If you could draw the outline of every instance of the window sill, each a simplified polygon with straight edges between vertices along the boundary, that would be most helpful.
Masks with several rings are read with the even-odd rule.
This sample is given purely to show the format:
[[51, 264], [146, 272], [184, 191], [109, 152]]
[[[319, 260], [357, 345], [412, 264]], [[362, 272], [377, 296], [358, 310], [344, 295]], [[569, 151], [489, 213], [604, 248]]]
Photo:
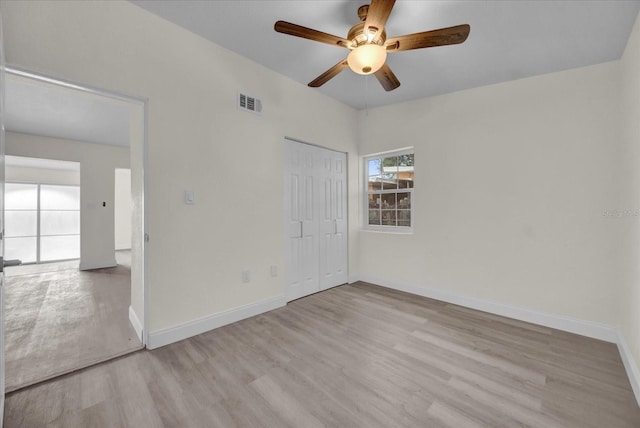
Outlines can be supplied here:
[[362, 230], [364, 232], [381, 233], [385, 234], [406, 235], [413, 235], [413, 228], [398, 228], [392, 227], [388, 228], [384, 227], [363, 227]]

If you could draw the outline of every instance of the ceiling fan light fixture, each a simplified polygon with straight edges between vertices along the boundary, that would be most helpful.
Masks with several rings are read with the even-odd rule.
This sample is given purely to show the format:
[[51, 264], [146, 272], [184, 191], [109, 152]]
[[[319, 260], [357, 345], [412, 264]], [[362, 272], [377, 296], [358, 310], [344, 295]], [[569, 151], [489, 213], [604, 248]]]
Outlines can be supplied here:
[[343, 59], [308, 84], [309, 87], [320, 87], [336, 76], [348, 67], [354, 72], [361, 75], [373, 74], [386, 92], [400, 88], [400, 82], [386, 62], [387, 53], [393, 53], [397, 52], [463, 43], [468, 37], [471, 27], [467, 24], [393, 37], [388, 41], [385, 26], [394, 6], [396, 0], [370, 0], [370, 4], [361, 6], [358, 10], [358, 16], [360, 21], [351, 27], [348, 32], [346, 38], [340, 37], [320, 31], [283, 21], [277, 21], [274, 26], [275, 31], [285, 34], [331, 45], [350, 50], [347, 59]]
[[348, 66], [357, 74], [366, 75], [374, 73], [380, 69], [384, 64], [386, 60], [387, 54], [385, 47], [377, 44], [363, 44], [352, 50], [347, 57]]

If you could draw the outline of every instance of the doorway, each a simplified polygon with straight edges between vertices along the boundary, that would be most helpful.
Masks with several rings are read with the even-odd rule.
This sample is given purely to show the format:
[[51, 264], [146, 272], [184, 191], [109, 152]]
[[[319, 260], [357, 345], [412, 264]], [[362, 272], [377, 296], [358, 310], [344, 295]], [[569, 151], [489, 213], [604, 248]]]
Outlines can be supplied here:
[[[5, 119], [8, 155], [29, 157], [41, 162], [76, 162], [79, 166], [80, 183], [53, 183], [35, 180], [6, 184], [8, 193], [35, 193], [35, 206], [29, 211], [4, 211], [20, 224], [27, 222], [31, 228], [25, 232], [20, 254], [7, 241], [6, 248], [17, 255], [13, 259], [24, 264], [8, 268], [5, 288], [6, 342], [3, 350], [6, 363], [6, 391], [11, 391], [143, 348], [145, 339], [145, 250], [144, 246], [145, 130], [146, 101], [11, 68], [7, 70], [7, 112]], [[128, 202], [128, 210], [123, 207], [123, 201]], [[125, 188], [130, 194], [121, 195]]]
[[347, 282], [348, 278], [347, 221], [347, 154], [292, 140], [285, 139], [285, 200], [287, 285], [287, 300], [291, 301]]

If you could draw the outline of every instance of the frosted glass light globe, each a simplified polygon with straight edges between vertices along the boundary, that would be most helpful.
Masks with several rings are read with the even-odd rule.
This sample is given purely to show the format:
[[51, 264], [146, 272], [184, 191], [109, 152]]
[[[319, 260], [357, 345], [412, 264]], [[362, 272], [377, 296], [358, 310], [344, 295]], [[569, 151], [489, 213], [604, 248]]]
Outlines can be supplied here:
[[350, 52], [347, 58], [348, 65], [354, 72], [362, 75], [366, 75], [374, 73], [380, 69], [385, 63], [387, 55], [386, 49], [382, 46], [375, 44], [364, 44], [359, 46]]

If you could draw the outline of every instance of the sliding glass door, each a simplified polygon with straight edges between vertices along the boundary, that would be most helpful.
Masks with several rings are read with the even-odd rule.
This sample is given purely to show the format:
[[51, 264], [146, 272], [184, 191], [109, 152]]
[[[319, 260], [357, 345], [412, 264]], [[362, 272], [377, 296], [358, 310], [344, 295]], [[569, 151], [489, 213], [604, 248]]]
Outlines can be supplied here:
[[24, 263], [32, 263], [80, 258], [80, 186], [15, 183], [5, 183], [5, 214], [6, 218], [5, 227], [6, 238], [5, 245], [5, 256], [7, 260], [19, 259]]
[[25, 263], [32, 263], [38, 261], [38, 191], [39, 184], [34, 184], [5, 183], [5, 260], [11, 260], [18, 259]]
[[75, 259], [80, 257], [80, 186], [64, 186], [40, 185], [40, 261], [49, 261], [69, 259]]

